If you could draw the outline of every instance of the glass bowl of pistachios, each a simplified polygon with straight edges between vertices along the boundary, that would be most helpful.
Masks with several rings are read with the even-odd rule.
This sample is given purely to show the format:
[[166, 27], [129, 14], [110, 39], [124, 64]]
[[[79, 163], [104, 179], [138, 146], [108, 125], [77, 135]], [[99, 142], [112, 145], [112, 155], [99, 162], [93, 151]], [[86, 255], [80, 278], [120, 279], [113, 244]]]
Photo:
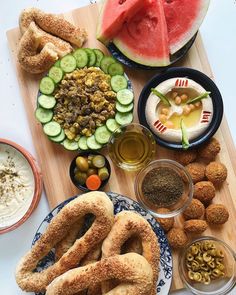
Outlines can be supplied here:
[[229, 293], [234, 287], [236, 283], [236, 255], [229, 245], [222, 241], [214, 237], [207, 236], [196, 239], [186, 246], [184, 250], [179, 257], [179, 272], [182, 280], [185, 285], [193, 294], [204, 295], [224, 295]]

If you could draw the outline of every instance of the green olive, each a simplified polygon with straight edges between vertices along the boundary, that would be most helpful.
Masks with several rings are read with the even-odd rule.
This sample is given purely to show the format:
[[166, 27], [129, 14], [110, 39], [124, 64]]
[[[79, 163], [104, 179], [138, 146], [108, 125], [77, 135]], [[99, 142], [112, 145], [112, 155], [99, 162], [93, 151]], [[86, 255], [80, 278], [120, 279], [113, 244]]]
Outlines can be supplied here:
[[76, 159], [76, 165], [80, 171], [85, 172], [87, 172], [89, 168], [88, 162], [87, 158], [81, 157], [83, 156], [78, 156]]
[[87, 172], [87, 174], [88, 176], [96, 174], [98, 174], [98, 172], [96, 168], [89, 168]]
[[101, 155], [97, 155], [93, 157], [92, 162], [93, 166], [99, 168], [101, 168], [105, 166], [105, 158]]
[[80, 185], [84, 185], [86, 181], [87, 177], [87, 174], [84, 172], [79, 172], [81, 171], [77, 172], [75, 175], [75, 178], [78, 182]]

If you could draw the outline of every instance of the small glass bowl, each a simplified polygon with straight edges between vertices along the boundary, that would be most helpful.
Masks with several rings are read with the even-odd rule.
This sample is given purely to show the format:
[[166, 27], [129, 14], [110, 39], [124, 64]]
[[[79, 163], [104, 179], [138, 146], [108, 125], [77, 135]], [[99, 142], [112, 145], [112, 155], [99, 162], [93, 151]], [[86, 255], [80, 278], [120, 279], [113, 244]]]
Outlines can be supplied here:
[[[178, 215], [185, 210], [185, 209], [190, 203], [192, 199], [193, 195], [193, 184], [192, 179], [186, 168], [181, 165], [175, 161], [166, 159], [159, 159], [161, 160], [156, 160], [152, 162], [141, 170], [136, 177], [135, 182], [135, 192], [137, 199], [143, 207], [145, 207], [154, 217], [163, 218], [170, 218]], [[158, 168], [165, 168], [163, 167], [171, 169], [181, 177], [184, 186], [183, 193], [175, 202], [165, 207], [156, 205], [148, 200], [144, 195], [142, 191], [142, 185], [146, 175], [152, 170]], [[168, 212], [162, 213], [158, 212], [158, 208], [164, 208], [168, 209]]]
[[85, 192], [89, 192], [90, 191], [87, 187], [86, 184], [82, 185], [76, 180], [75, 176], [74, 171], [76, 167], [76, 158], [79, 156], [86, 157], [89, 155], [102, 155], [105, 159], [105, 167], [108, 169], [109, 177], [101, 182], [101, 184], [98, 190], [103, 190], [104, 186], [105, 187], [109, 180], [111, 175], [111, 167], [109, 162], [107, 158], [102, 154], [98, 152], [94, 151], [89, 151], [91, 152], [82, 152], [76, 155], [76, 156], [72, 161], [70, 165], [69, 172], [70, 178], [73, 184], [80, 190]]
[[[206, 236], [197, 239], [188, 244], [180, 254], [179, 257], [179, 272], [182, 280], [185, 285], [193, 294], [202, 295], [223, 295], [227, 294], [232, 290], [236, 283], [236, 255], [232, 249], [224, 242], [214, 237]], [[185, 259], [187, 251], [191, 245], [197, 242], [203, 242], [205, 241], [213, 242], [217, 248], [224, 252], [224, 256], [225, 276], [211, 281], [209, 284], [199, 283], [190, 280], [187, 275], [187, 268], [185, 265]]]
[[112, 134], [109, 141], [108, 146], [109, 155], [115, 165], [125, 170], [130, 171], [136, 171], [147, 165], [154, 158], [156, 150], [156, 143], [152, 133], [151, 133], [149, 129], [137, 123], [131, 123], [117, 128]]

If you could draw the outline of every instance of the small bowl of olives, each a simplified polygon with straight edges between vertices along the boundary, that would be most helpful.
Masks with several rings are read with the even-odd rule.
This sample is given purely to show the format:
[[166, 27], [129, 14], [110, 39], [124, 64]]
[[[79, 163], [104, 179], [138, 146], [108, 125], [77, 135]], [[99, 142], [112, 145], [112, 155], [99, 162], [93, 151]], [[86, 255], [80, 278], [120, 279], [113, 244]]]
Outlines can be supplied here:
[[71, 180], [76, 187], [81, 190], [86, 192], [96, 190], [101, 190], [108, 182], [110, 177], [111, 171], [110, 163], [105, 156], [100, 153], [94, 151], [92, 152], [82, 152], [73, 159], [70, 166], [69, 172]]
[[236, 255], [229, 245], [215, 237], [205, 236], [196, 239], [186, 246], [181, 252], [179, 256], [179, 272], [182, 280], [185, 285], [193, 294], [202, 295], [226, 295], [233, 289], [236, 283]]

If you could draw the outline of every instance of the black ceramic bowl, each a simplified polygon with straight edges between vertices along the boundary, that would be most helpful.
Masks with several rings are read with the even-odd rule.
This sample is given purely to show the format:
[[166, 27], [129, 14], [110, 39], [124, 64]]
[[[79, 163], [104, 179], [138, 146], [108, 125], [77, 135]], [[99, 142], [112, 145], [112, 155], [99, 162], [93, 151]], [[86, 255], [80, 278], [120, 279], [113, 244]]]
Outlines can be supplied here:
[[109, 50], [113, 57], [123, 64], [129, 67], [138, 69], [151, 70], [162, 70], [167, 68], [171, 66], [185, 56], [193, 44], [197, 36], [197, 32], [185, 46], [184, 46], [174, 54], [170, 56], [170, 63], [168, 66], [162, 67], [155, 67], [143, 65], [136, 62], [132, 60], [127, 57], [116, 47], [114, 43], [110, 43], [108, 46], [108, 50]]
[[82, 152], [78, 154], [77, 155], [72, 161], [70, 165], [69, 172], [71, 180], [76, 187], [82, 191], [86, 192], [90, 191], [86, 186], [86, 184], [82, 185], [78, 183], [74, 176], [74, 171], [76, 167], [76, 158], [79, 156], [87, 156], [91, 154], [94, 155], [102, 155], [105, 159], [105, 167], [107, 167], [109, 173], [109, 177], [106, 180], [102, 181], [101, 185], [98, 190], [102, 190], [102, 189], [108, 182], [110, 178], [111, 172], [111, 167], [109, 162], [107, 158], [102, 154], [98, 152], [94, 151], [85, 151], [87, 152]]
[[[148, 128], [152, 131], [148, 124], [146, 119], [145, 112], [146, 103], [150, 93], [151, 89], [156, 87], [157, 85], [166, 80], [177, 77], [186, 77], [193, 80], [207, 90], [211, 92], [212, 101], [213, 105], [213, 116], [210, 124], [206, 130], [202, 134], [191, 141], [190, 142], [190, 148], [195, 148], [201, 145], [211, 138], [215, 134], [219, 127], [221, 123], [223, 114], [223, 103], [221, 94], [218, 88], [214, 82], [206, 75], [199, 71], [190, 68], [178, 67], [168, 69], [164, 72], [155, 76], [146, 84], [141, 93], [139, 98], [138, 105], [138, 115], [140, 123]], [[162, 139], [158, 135], [154, 134], [157, 143], [165, 147], [175, 149], [182, 150], [182, 143], [176, 143]]]

